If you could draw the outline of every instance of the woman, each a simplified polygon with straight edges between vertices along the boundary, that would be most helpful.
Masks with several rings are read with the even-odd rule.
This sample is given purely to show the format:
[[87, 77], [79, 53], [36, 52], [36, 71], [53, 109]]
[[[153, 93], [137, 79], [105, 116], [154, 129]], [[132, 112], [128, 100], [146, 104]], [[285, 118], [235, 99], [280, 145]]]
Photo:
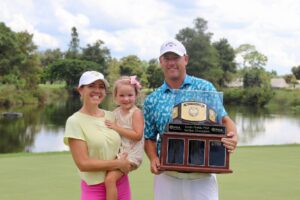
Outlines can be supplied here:
[[[103, 101], [106, 95], [106, 91], [109, 85], [101, 73], [94, 71], [88, 71], [83, 73], [79, 80], [78, 91], [79, 92], [83, 103], [81, 109], [67, 119], [64, 140], [65, 144], [69, 145], [73, 159], [78, 168], [81, 181], [81, 200], [105, 200], [106, 192], [104, 183], [105, 175], [108, 170], [119, 170], [126, 174], [129, 172], [131, 166], [129, 161], [124, 157], [121, 159], [115, 159], [119, 150], [121, 142], [121, 139], [118, 133], [113, 130], [106, 127], [105, 120], [110, 120], [114, 121], [114, 115], [110, 112], [99, 108], [99, 104]], [[118, 193], [118, 200], [130, 200], [131, 198], [128, 176], [124, 175], [117, 183]]]

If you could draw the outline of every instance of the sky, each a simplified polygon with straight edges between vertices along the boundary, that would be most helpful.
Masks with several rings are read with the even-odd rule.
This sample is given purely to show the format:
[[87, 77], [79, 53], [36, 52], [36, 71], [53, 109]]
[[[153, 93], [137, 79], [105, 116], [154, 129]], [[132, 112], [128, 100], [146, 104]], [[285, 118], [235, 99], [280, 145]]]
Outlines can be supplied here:
[[130, 55], [137, 55], [140, 59], [148, 61], [159, 56], [160, 45], [169, 38], [174, 38], [181, 29], [188, 27], [194, 28], [193, 20], [199, 17], [205, 19], [208, 23], [208, 32], [213, 33], [212, 42], [218, 41], [222, 38], [226, 38], [232, 47], [236, 48], [242, 44], [250, 44], [255, 46], [257, 51], [268, 57], [268, 62], [265, 67], [267, 71], [275, 70], [278, 75], [291, 74], [291, 67], [300, 65], [300, 0], [186, 0], [51, 0], [0, 0], [0, 22], [3, 22], [14, 31], [27, 31], [34, 35], [33, 39], [39, 50], [59, 48], [63, 51], [67, 50], [71, 37], [71, 28], [75, 26], [79, 34], [80, 46], [85, 48], [87, 44], [92, 44], [101, 39], [110, 51], [112, 57], [119, 58]]

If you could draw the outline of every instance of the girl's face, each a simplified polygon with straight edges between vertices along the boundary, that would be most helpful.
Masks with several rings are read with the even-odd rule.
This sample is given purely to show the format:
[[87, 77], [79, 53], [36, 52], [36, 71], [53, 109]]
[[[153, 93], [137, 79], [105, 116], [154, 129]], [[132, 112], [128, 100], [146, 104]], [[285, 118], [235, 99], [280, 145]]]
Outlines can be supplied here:
[[124, 85], [120, 84], [117, 89], [117, 92], [115, 98], [117, 104], [123, 109], [128, 110], [134, 106], [135, 104], [136, 99], [136, 95], [134, 86], [130, 85]]
[[97, 80], [97, 81], [79, 88], [78, 90], [83, 100], [84, 105], [85, 104], [92, 105], [99, 105], [104, 99], [106, 95], [106, 90], [105, 85], [101, 80]]

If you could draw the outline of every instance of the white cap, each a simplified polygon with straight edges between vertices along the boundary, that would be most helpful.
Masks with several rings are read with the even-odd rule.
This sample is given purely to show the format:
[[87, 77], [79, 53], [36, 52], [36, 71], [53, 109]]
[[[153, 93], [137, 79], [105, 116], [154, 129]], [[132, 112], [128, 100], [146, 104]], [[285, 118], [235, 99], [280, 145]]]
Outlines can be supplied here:
[[92, 83], [96, 81], [97, 80], [102, 80], [105, 85], [106, 89], [107, 87], [108, 89], [109, 85], [106, 79], [105, 79], [103, 74], [99, 72], [95, 71], [87, 71], [83, 73], [80, 78], [78, 87], [81, 87], [83, 85], [87, 85]]
[[172, 52], [180, 56], [182, 56], [186, 54], [186, 50], [182, 43], [177, 40], [173, 39], [171, 39], [167, 41], [162, 44], [160, 50], [160, 56], [161, 56], [166, 53], [168, 52]]

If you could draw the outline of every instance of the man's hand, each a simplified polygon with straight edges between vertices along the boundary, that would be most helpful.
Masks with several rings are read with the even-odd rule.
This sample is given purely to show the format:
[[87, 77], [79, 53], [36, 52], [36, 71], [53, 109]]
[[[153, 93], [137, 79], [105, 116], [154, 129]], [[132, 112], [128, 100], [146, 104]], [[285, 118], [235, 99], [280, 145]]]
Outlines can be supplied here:
[[233, 153], [237, 145], [237, 134], [234, 132], [232, 131], [227, 133], [227, 137], [223, 138], [222, 138], [221, 142], [222, 141], [224, 145], [230, 153]]
[[152, 173], [157, 175], [161, 173], [161, 171], [159, 171], [160, 162], [158, 157], [152, 160], [151, 161], [150, 168], [151, 166], [151, 171]]

